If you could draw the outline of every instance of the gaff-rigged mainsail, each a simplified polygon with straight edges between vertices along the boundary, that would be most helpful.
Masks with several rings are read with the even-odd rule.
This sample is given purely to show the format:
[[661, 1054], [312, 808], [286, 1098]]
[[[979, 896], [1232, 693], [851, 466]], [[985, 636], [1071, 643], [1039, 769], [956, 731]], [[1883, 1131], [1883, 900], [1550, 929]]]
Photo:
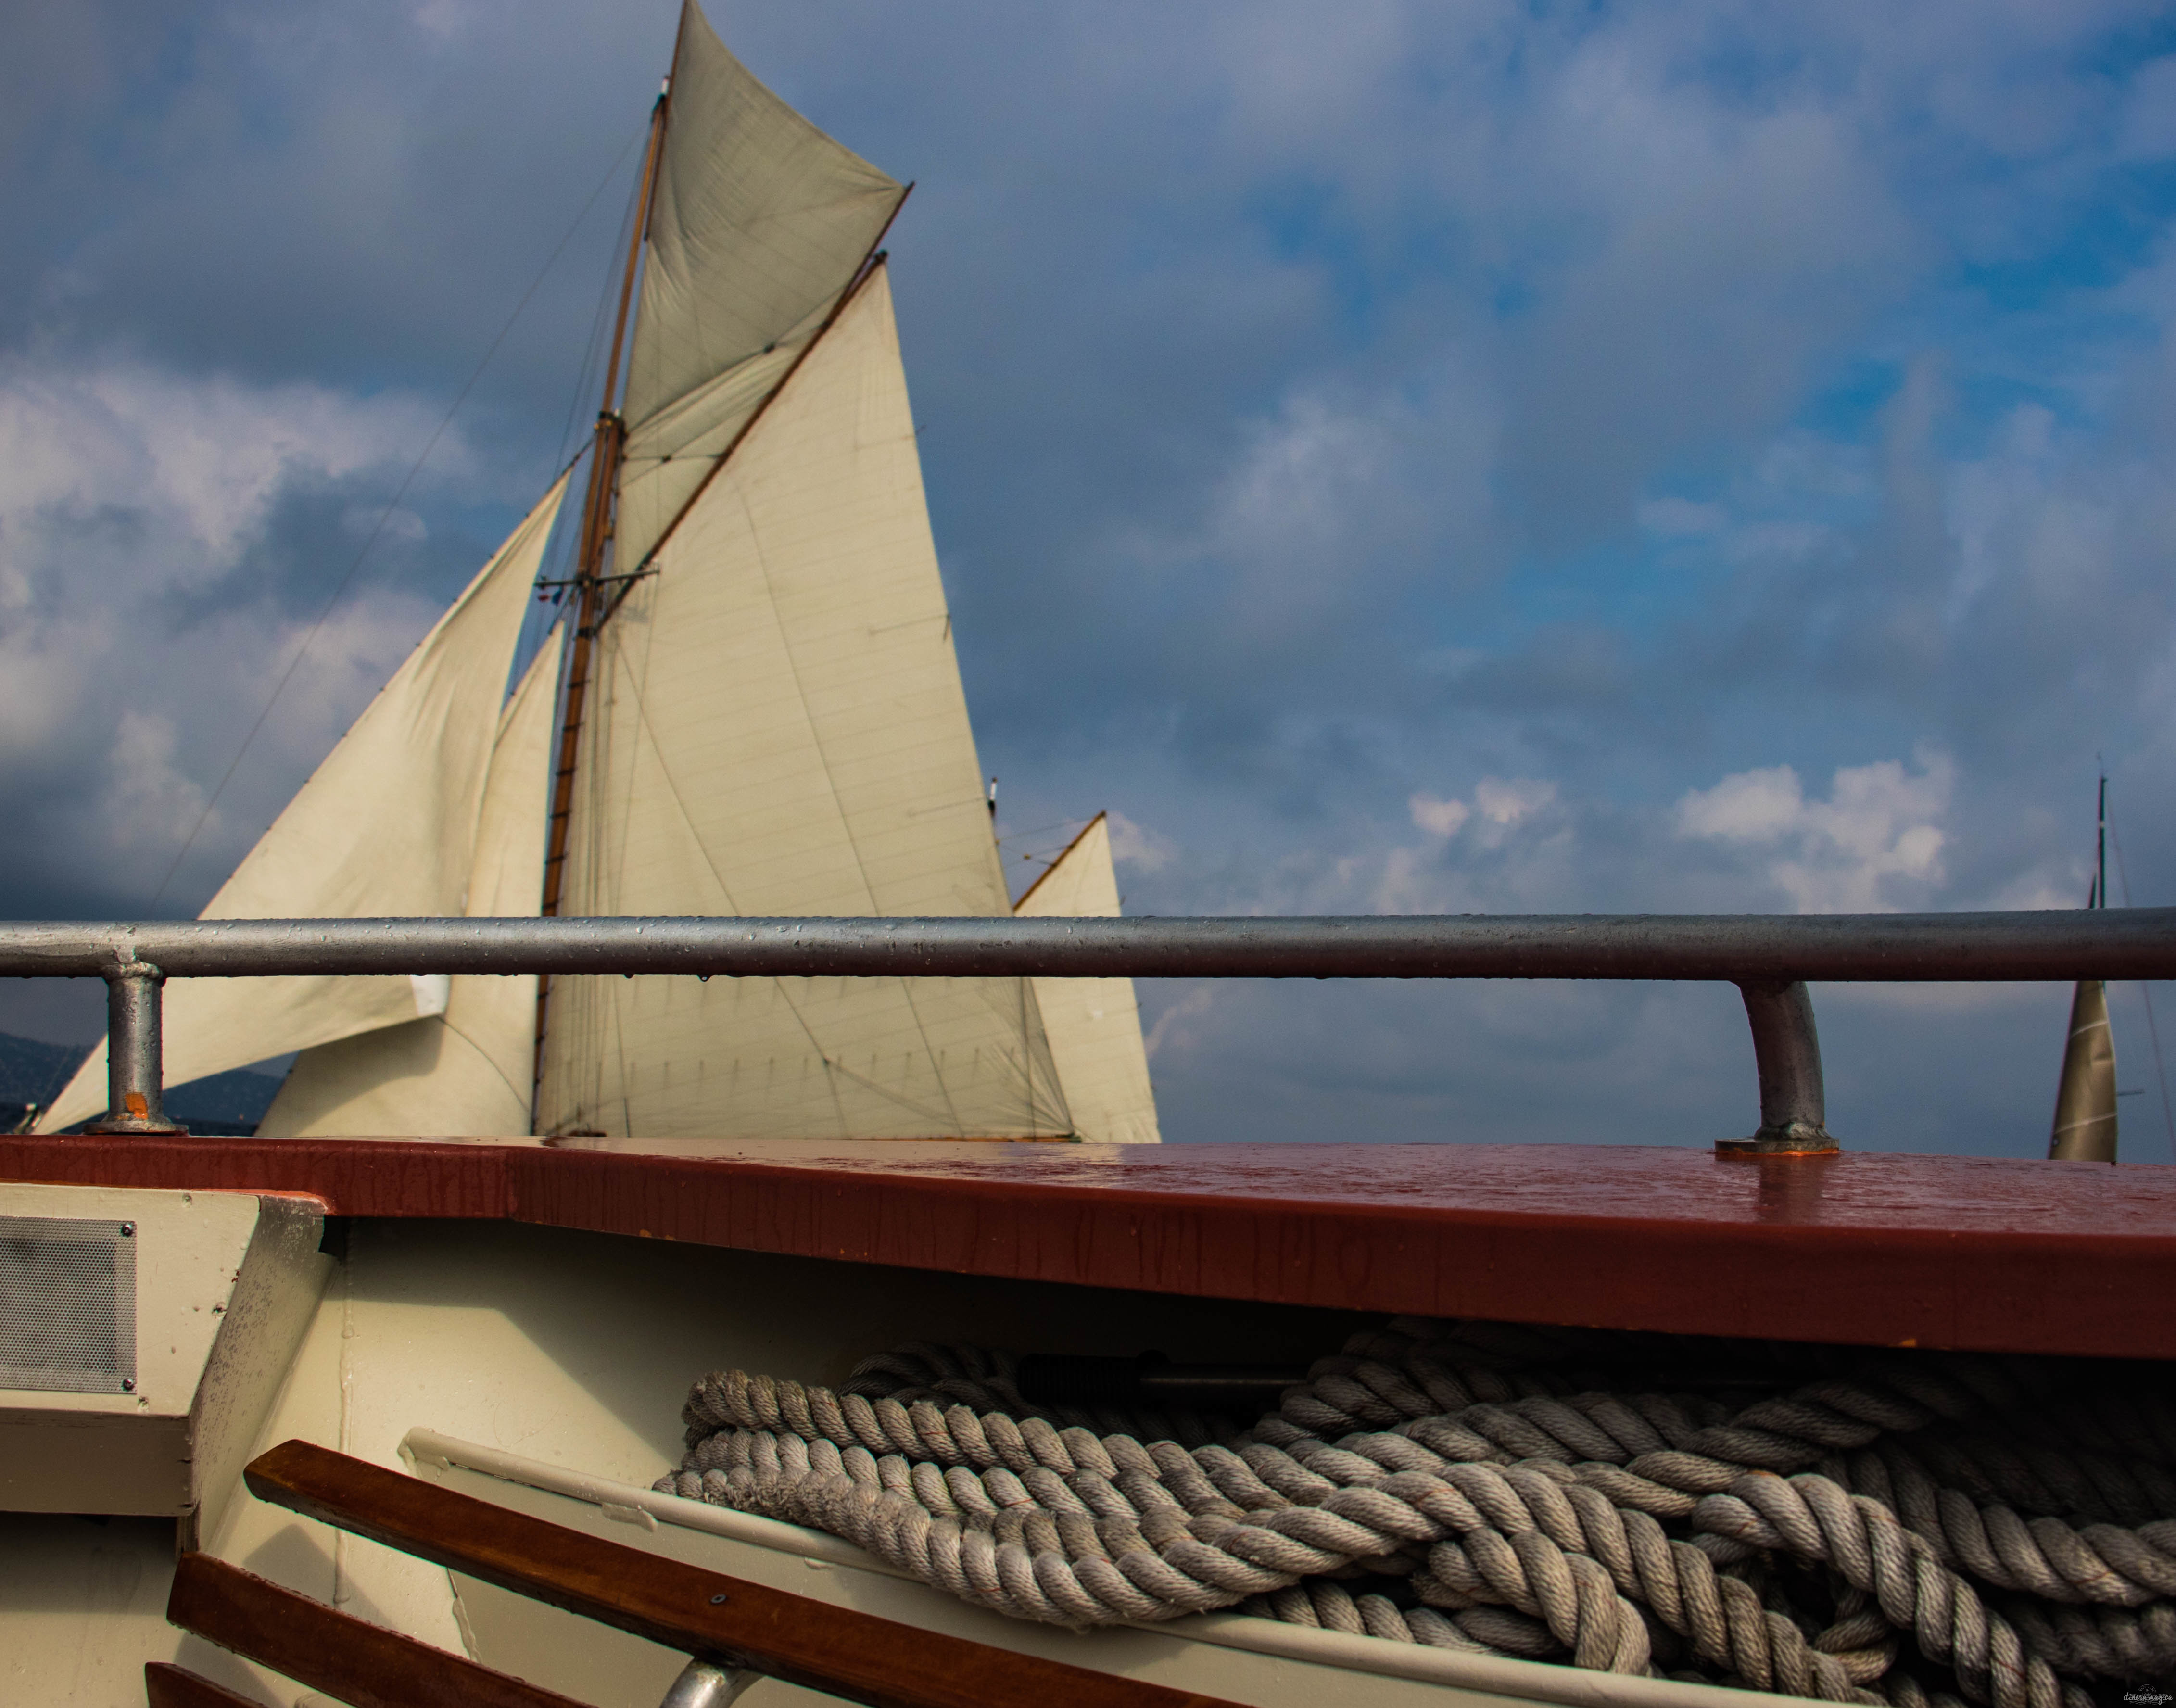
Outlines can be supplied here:
[[[871, 272], [671, 537], [602, 633], [568, 851], [566, 911], [587, 915], [1006, 916], [1009, 905], [987, 819], [927, 514], [884, 269]], [[827, 1138], [1059, 1136], [1072, 1129], [1030, 982], [1023, 980], [578, 978], [555, 982], [537, 1115], [540, 1132]]]
[[[199, 916], [206, 919], [439, 916], [461, 913], [470, 880], [492, 742], [534, 579], [567, 487], [563, 479], [552, 487], [376, 697]], [[437, 986], [405, 977], [299, 977], [179, 980], [165, 991], [164, 1056], [167, 1082], [177, 1084], [437, 1012], [443, 997]], [[106, 1052], [100, 1045], [40, 1120], [38, 1131], [57, 1132], [106, 1107]]]
[[[613, 587], [574, 667], [583, 681], [563, 859], [547, 907], [579, 915], [1005, 915], [1009, 900], [989, 826], [929, 528], [885, 274], [872, 253], [906, 191], [783, 106], [726, 51], [693, 3], [683, 13], [649, 206], [612, 526]], [[544, 1021], [535, 1130], [666, 1136], [857, 1138], [1064, 1136], [1072, 1129], [1030, 981], [567, 979], [553, 981]]]

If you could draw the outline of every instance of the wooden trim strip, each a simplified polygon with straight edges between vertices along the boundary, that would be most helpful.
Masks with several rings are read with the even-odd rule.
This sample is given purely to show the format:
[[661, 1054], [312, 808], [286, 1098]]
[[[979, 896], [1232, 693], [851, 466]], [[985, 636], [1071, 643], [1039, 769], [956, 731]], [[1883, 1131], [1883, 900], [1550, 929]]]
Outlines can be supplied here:
[[685, 1652], [730, 1657], [764, 1674], [879, 1708], [1213, 1708], [1231, 1704], [885, 1620], [694, 1567], [574, 1531], [301, 1441], [289, 1441], [260, 1456], [246, 1469], [246, 1484], [258, 1498], [472, 1577]]
[[145, 1692], [149, 1708], [263, 1708], [257, 1700], [242, 1695], [187, 1669], [170, 1663], [153, 1662], [144, 1666]]
[[[355, 1618], [207, 1554], [192, 1552], [179, 1562], [166, 1611], [171, 1624], [357, 1708], [583, 1708], [579, 1703], [384, 1628]], [[199, 1696], [196, 1700], [215, 1704], [246, 1699]]]

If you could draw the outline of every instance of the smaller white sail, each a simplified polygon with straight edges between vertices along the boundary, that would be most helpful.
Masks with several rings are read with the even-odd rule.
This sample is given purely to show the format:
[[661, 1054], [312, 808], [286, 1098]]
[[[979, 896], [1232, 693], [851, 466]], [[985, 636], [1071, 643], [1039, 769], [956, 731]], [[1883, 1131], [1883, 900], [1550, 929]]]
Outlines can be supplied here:
[[[443, 1011], [302, 1051], [258, 1130], [260, 1135], [512, 1136], [530, 1130], [536, 997], [536, 977], [460, 976], [450, 979]], [[465, 911], [468, 917], [536, 917], [539, 912], [547, 837], [554, 707], [565, 634], [555, 626], [502, 715], [486, 786]]]
[[[203, 911], [202, 918], [327, 918], [459, 914], [470, 879], [485, 781], [507, 680], [536, 574], [567, 487], [562, 476], [405, 661]], [[443, 1009], [443, 995], [427, 982], [401, 977], [298, 977], [175, 980], [164, 992], [165, 1082], [171, 1085]], [[106, 1107], [106, 1054], [101, 1042], [39, 1122], [39, 1132], [56, 1132]]]
[[[1085, 1142], [1156, 1143], [1161, 1137], [1133, 982], [1122, 978], [1035, 979], [1036, 998], [1076, 1136]], [[1106, 817], [1099, 813], [1014, 906], [1016, 917], [1118, 917], [1121, 910]]]
[[2118, 1119], [2115, 1054], [2103, 982], [2081, 980], [2075, 987], [2048, 1153], [2050, 1158], [2114, 1162], [2118, 1154]]

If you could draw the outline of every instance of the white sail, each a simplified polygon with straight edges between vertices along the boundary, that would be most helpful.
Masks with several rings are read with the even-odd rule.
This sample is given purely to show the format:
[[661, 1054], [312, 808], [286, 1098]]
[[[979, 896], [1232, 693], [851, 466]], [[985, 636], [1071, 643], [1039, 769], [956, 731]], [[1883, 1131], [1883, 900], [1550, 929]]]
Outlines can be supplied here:
[[[694, 506], [602, 632], [580, 758], [563, 910], [572, 915], [1006, 916], [1010, 906], [987, 819], [928, 517], [886, 279], [879, 267], [855, 296]], [[856, 1138], [1064, 1136], [1071, 1128], [1027, 980], [690, 980], [656, 978], [554, 981], [536, 1130], [671, 1136]]]
[[[459, 914], [469, 882], [485, 777], [506, 683], [534, 577], [566, 488], [563, 477], [541, 501], [393, 677], [204, 910], [201, 918], [355, 917]], [[406, 977], [313, 977], [177, 980], [166, 987], [163, 1027], [166, 1083], [171, 1085], [438, 1010], [443, 993]], [[106, 1071], [102, 1044], [40, 1119], [39, 1131], [57, 1131], [105, 1108]]]
[[[530, 1128], [536, 994], [536, 977], [458, 976], [449, 981], [444, 1014], [412, 1020], [302, 1051], [260, 1125], [259, 1135], [396, 1134], [420, 1136], [501, 1136], [527, 1133]], [[539, 911], [546, 843], [554, 707], [564, 635], [563, 625], [554, 628], [502, 714], [484, 794], [465, 911], [469, 917], [535, 917]]]
[[[1033, 982], [1039, 1009], [1077, 1137], [1087, 1142], [1156, 1143], [1161, 1137], [1133, 982], [1128, 978], [1037, 979]], [[1014, 912], [1022, 917], [1118, 917], [1121, 910], [1107, 819], [1099, 813], [1019, 900]]]
[[2088, 979], [2075, 985], [2048, 1153], [2049, 1158], [2113, 1162], [2118, 1159], [2119, 1118], [2115, 1055], [2103, 982]]
[[817, 129], [759, 83], [719, 41], [696, 5], [686, 7], [673, 71], [623, 414], [628, 427], [615, 528], [615, 563], [625, 572], [637, 568], [827, 318], [905, 196], [902, 186]]

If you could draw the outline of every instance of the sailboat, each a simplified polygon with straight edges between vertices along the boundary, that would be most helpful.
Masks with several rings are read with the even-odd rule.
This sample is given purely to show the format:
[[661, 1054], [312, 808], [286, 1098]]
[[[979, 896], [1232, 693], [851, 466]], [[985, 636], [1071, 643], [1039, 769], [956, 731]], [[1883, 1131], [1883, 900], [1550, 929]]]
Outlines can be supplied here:
[[[655, 112], [579, 515], [563, 475], [530, 510], [211, 900], [204, 918], [484, 915], [1004, 916], [1011, 906], [971, 728], [925, 502], [882, 242], [908, 189], [809, 124], [752, 77], [690, 6]], [[299, 1051], [260, 1134], [1156, 1140], [1160, 1135], [1130, 982], [761, 980], [424, 977], [194, 982], [168, 994], [164, 1048], [172, 1084]], [[1059, 857], [1021, 904], [1036, 915], [1118, 911], [1109, 838], [1100, 817]], [[571, 611], [507, 692], [525, 616], [555, 529], [576, 530]], [[40, 1118], [39, 1131], [60, 1132], [105, 1107], [102, 1046]]]
[[[2119, 1128], [2115, 1054], [2103, 981], [2083, 980], [2075, 984], [2048, 1155], [2052, 1159], [2115, 1162], [2118, 1155]], [[2086, 906], [2091, 910], [2106, 906], [2107, 778], [2099, 779], [2095, 873]]]

